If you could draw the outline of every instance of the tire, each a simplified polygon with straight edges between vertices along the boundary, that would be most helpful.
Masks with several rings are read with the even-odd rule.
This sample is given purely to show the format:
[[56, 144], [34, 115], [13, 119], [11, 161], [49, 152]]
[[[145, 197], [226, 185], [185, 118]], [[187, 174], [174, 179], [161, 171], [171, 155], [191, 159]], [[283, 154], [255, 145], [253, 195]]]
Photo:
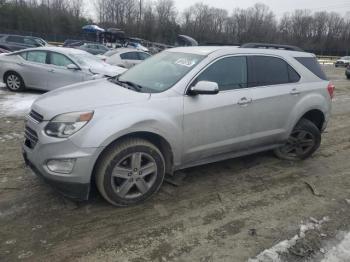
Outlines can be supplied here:
[[113, 205], [118, 206], [128, 206], [138, 204], [148, 199], [158, 191], [163, 181], [165, 174], [165, 163], [163, 155], [157, 147], [151, 143], [145, 140], [136, 138], [132, 138], [113, 145], [105, 151], [99, 160], [96, 167], [96, 184], [99, 191], [104, 198]]
[[294, 128], [292, 132], [285, 145], [281, 147], [274, 150], [275, 155], [279, 158], [285, 160], [293, 161], [302, 160], [309, 158], [319, 147], [321, 143], [321, 132], [314, 123], [309, 120], [305, 119], [301, 119]]
[[346, 75], [347, 79], [350, 79], [350, 75]]
[[4, 81], [8, 89], [13, 92], [21, 92], [25, 90], [25, 86], [24, 82], [22, 78], [18, 73], [14, 72], [9, 72], [5, 74]]

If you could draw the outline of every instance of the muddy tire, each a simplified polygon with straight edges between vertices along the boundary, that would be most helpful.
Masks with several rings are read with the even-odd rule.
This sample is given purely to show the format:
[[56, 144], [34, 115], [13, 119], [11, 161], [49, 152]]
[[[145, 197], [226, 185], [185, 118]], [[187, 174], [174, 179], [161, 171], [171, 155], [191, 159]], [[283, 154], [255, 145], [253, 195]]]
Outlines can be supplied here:
[[309, 157], [318, 149], [321, 143], [321, 132], [314, 123], [306, 119], [301, 119], [295, 127], [292, 132], [285, 145], [281, 147], [274, 150], [275, 155], [280, 159], [294, 161], [307, 159]]
[[125, 206], [134, 205], [142, 202], [149, 198], [158, 191], [163, 181], [165, 174], [165, 163], [163, 155], [157, 147], [151, 143], [145, 140], [136, 138], [132, 138], [120, 142], [113, 145], [104, 152], [97, 165], [96, 170], [96, 184], [98, 189], [101, 194], [107, 201], [116, 206]]
[[21, 76], [18, 74], [14, 72], [9, 72], [5, 74], [4, 81], [8, 89], [13, 92], [21, 92], [25, 90], [25, 85], [23, 80]]

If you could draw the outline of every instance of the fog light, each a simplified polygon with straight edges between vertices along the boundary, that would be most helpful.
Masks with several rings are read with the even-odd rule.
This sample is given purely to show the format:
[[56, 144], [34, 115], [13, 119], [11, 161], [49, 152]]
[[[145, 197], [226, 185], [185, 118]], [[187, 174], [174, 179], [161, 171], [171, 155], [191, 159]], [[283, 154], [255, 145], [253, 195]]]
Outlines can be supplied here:
[[56, 173], [60, 173], [67, 174], [71, 173], [74, 167], [75, 163], [75, 159], [52, 159], [47, 162], [47, 166], [49, 170]]

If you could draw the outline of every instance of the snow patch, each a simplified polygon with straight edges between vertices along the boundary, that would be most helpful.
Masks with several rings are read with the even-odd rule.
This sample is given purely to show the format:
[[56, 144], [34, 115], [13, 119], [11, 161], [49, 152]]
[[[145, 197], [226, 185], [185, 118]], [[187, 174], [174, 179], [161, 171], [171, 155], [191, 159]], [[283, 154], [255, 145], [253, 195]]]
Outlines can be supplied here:
[[23, 116], [28, 113], [31, 106], [35, 99], [36, 100], [39, 96], [39, 94], [23, 93], [14, 93], [7, 91], [2, 88], [0, 88], [0, 113], [6, 116]]
[[335, 246], [328, 251], [325, 256], [322, 262], [348, 262], [350, 259], [350, 233], [347, 233], [344, 237], [342, 241], [336, 246]]
[[[319, 229], [322, 225], [323, 223], [328, 221], [329, 219], [328, 217], [324, 217], [322, 220], [318, 221], [316, 219], [312, 218], [311, 219], [312, 222], [310, 222], [306, 224], [302, 224], [300, 227], [299, 234], [296, 235], [292, 238], [288, 240], [285, 240], [277, 244], [271, 248], [265, 250], [259, 254], [254, 258], [250, 258], [247, 262], [282, 262], [281, 257], [280, 259], [280, 254], [289, 252], [288, 251], [288, 249], [295, 245], [298, 240], [304, 238], [307, 231], [312, 230]], [[326, 261], [329, 262], [331, 261]]]

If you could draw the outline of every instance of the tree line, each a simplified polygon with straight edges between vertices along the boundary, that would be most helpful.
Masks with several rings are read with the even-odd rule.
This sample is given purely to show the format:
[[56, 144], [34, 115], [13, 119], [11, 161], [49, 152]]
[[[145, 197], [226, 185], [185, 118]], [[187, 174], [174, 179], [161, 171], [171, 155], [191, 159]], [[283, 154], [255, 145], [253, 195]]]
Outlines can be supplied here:
[[[137, 36], [152, 41], [173, 44], [178, 34], [184, 34], [194, 37], [200, 44], [220, 44], [237, 45], [248, 42], [264, 42], [296, 45], [319, 54], [340, 55], [345, 54], [349, 51], [350, 31], [350, 19], [332, 11], [312, 12], [308, 10], [296, 10], [278, 19], [272, 10], [266, 5], [259, 3], [247, 9], [237, 8], [231, 11], [199, 3], [193, 5], [181, 12], [177, 11], [174, 0], [94, 0], [94, 9], [96, 16], [96, 23], [105, 28], [113, 27], [122, 29], [130, 36]], [[84, 24], [92, 23], [87, 17], [87, 10], [83, 9], [83, 0], [0, 0], [0, 30], [10, 29], [14, 30], [67, 35], [79, 35]]]

